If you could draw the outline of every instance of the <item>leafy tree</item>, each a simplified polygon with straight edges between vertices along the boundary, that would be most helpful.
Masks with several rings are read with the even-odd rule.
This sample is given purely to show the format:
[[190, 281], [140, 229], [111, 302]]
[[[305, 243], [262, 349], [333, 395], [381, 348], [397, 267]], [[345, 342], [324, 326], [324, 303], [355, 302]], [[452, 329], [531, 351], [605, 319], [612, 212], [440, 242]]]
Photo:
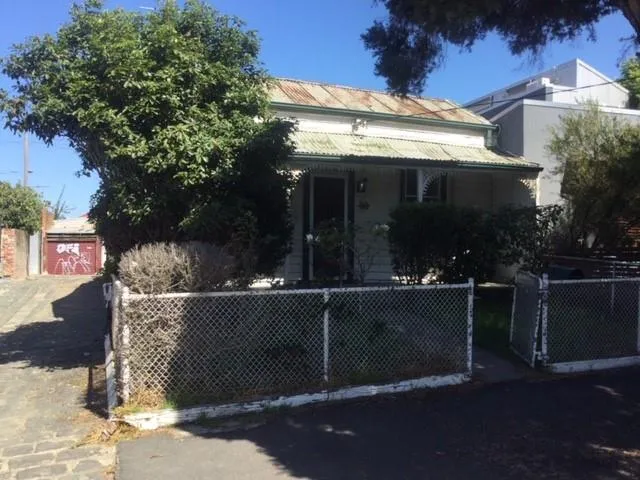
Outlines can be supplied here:
[[521, 268], [537, 273], [542, 272], [546, 264], [546, 256], [555, 252], [555, 242], [563, 211], [562, 205], [548, 205], [534, 207], [520, 207], [508, 206], [501, 209], [494, 215], [495, 238], [500, 252], [500, 262], [505, 265], [519, 264]]
[[427, 76], [441, 65], [448, 45], [464, 49], [471, 49], [476, 41], [484, 39], [488, 33], [496, 32], [506, 42], [511, 52], [517, 56], [527, 52], [537, 56], [549, 42], [572, 40], [587, 30], [591, 40], [595, 40], [594, 25], [603, 17], [620, 10], [630, 22], [637, 35], [640, 31], [640, 0], [524, 0], [379, 0], [387, 9], [389, 17], [385, 22], [376, 21], [362, 36], [367, 48], [372, 50], [376, 60], [375, 73], [386, 78], [389, 89], [399, 94], [418, 93], [423, 89]]
[[160, 241], [200, 240], [221, 245], [242, 238], [241, 249], [254, 248], [255, 268], [262, 273], [272, 272], [288, 251], [291, 226], [287, 205], [291, 179], [284, 163], [292, 149], [288, 139], [292, 126], [269, 116], [267, 90], [270, 79], [258, 61], [259, 43], [254, 32], [246, 31], [239, 20], [220, 14], [200, 0], [186, 0], [181, 9], [171, 0], [161, 1], [155, 11], [145, 13], [103, 9], [103, 0], [88, 0], [71, 8], [71, 20], [54, 34], [31, 38], [13, 48], [12, 54], [3, 60], [3, 71], [13, 82], [14, 94], [5, 93], [0, 108], [6, 113], [8, 127], [16, 131], [30, 131], [49, 144], [57, 137], [65, 137], [81, 156], [83, 174], [97, 173], [102, 183], [93, 199], [90, 215], [109, 250], [116, 255], [138, 244]]
[[562, 195], [567, 204], [569, 244], [584, 249], [592, 246], [614, 249], [625, 241], [625, 233], [629, 227], [640, 225], [640, 164], [638, 160], [640, 153], [640, 127], [625, 122], [600, 110], [596, 104], [588, 103], [585, 111], [571, 113], [562, 117], [560, 126], [553, 130], [548, 150], [557, 160], [557, 166], [552, 173], [562, 176]]
[[621, 68], [621, 76], [619, 83], [629, 90], [629, 107], [637, 109], [640, 105], [640, 60], [637, 58], [633, 58], [626, 61]]
[[6, 182], [0, 182], [0, 227], [12, 228], [26, 231], [31, 234], [39, 230], [41, 225], [41, 215], [43, 203], [38, 193], [33, 189], [19, 185], [13, 186]]

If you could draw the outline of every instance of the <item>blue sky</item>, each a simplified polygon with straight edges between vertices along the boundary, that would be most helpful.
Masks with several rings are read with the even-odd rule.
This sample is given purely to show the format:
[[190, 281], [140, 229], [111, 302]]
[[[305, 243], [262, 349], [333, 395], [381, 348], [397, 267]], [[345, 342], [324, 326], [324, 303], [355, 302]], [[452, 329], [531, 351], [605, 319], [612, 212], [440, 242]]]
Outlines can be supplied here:
[[[374, 6], [372, 0], [210, 0], [211, 4], [225, 13], [237, 15], [245, 20], [249, 28], [257, 30], [262, 40], [262, 60], [272, 75], [328, 82], [384, 90], [384, 80], [374, 76], [372, 55], [364, 49], [359, 36], [374, 20], [383, 18], [384, 10]], [[579, 57], [612, 78], [618, 75], [617, 63], [623, 49], [620, 39], [631, 35], [632, 31], [622, 15], [614, 15], [604, 19], [597, 27], [597, 43], [591, 43], [584, 38], [568, 44], [552, 45], [545, 51], [540, 62], [532, 64], [527, 58], [512, 57], [502, 42], [496, 36], [489, 36], [469, 53], [450, 48], [444, 67], [431, 76], [424, 94], [428, 96], [443, 97], [462, 103], [542, 69]], [[62, 138], [49, 148], [32, 138], [30, 184], [36, 187], [46, 199], [54, 201], [65, 185], [64, 199], [74, 208], [72, 215], [80, 215], [88, 211], [90, 198], [98, 183], [96, 178], [77, 177], [75, 173], [80, 167], [79, 159]], [[66, 19], [71, 0], [0, 0], [0, 56], [7, 55], [11, 45], [29, 36], [55, 31]], [[22, 143], [20, 138], [7, 131], [0, 130], [0, 180], [15, 182], [22, 179]], [[129, 9], [155, 6], [155, 0], [108, 0], [108, 7], [120, 6]], [[0, 87], [8, 88], [8, 80], [0, 76]]]

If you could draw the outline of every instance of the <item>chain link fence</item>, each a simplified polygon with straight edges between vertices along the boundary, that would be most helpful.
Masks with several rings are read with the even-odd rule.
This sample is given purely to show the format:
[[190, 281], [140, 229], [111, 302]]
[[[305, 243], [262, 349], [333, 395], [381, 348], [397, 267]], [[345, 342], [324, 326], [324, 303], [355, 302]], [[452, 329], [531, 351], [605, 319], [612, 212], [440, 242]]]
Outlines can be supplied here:
[[114, 282], [112, 325], [117, 368], [119, 394], [126, 404], [141, 398], [161, 398], [176, 405], [249, 401], [276, 395], [283, 396], [349, 386], [396, 382], [407, 379], [470, 373], [473, 284], [472, 280], [468, 284], [427, 286], [199, 293], [151, 295], [132, 294], [118, 282]]
[[541, 279], [529, 273], [521, 273], [517, 276], [511, 327], [511, 347], [533, 366], [538, 357], [543, 365], [558, 372], [579, 371], [614, 367], [640, 363], [640, 278], [611, 278], [568, 280], [549, 280], [545, 274]]
[[543, 360], [548, 364], [591, 361], [638, 355], [638, 329], [640, 317], [639, 303], [640, 289], [640, 279], [600, 279], [598, 280], [563, 281], [549, 281], [546, 317], [542, 317], [545, 333], [546, 353]]

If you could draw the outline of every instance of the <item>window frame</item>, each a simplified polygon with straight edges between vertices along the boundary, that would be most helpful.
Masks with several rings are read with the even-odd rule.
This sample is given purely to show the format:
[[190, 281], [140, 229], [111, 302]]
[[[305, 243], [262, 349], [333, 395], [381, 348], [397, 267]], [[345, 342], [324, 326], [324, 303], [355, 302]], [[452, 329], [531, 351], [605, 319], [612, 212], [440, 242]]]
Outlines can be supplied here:
[[[419, 193], [421, 188], [420, 181], [422, 177], [419, 173], [419, 169], [408, 169], [401, 169], [401, 202], [418, 202], [420, 197]], [[442, 173], [432, 180], [437, 186], [437, 193], [434, 195], [427, 195], [426, 190], [434, 185], [430, 184], [422, 193], [422, 203], [435, 202], [446, 202], [447, 198], [448, 177], [446, 173]], [[415, 175], [415, 185], [410, 191], [409, 187], [411, 184]], [[414, 192], [408, 194], [409, 191]]]

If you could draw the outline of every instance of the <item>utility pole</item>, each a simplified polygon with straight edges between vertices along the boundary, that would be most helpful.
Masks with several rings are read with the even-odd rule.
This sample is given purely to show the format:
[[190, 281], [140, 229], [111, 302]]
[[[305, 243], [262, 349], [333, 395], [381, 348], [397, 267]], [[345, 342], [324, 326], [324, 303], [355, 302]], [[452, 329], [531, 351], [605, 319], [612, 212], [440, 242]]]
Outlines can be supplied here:
[[24, 187], [28, 186], [29, 168], [30, 159], [29, 156], [29, 141], [28, 134], [26, 131], [23, 135], [23, 185]]

